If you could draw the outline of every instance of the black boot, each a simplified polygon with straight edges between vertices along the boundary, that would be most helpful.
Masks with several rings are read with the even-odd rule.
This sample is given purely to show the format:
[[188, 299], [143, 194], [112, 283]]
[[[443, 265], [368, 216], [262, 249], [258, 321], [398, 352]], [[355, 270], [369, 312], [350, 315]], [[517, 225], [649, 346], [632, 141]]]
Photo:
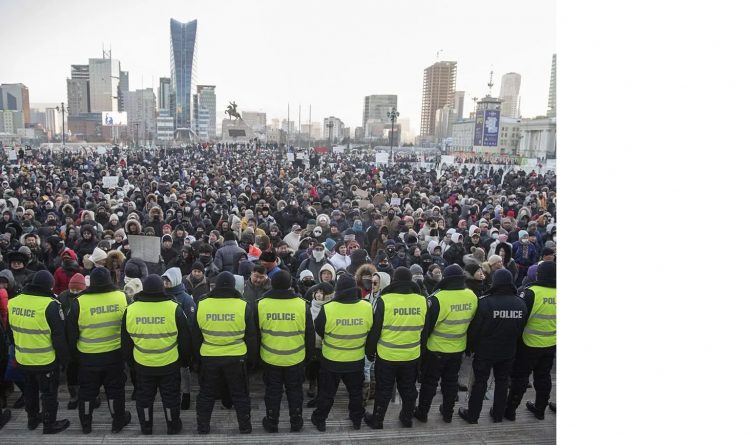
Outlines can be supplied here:
[[153, 431], [153, 406], [146, 407], [148, 408], [136, 407], [141, 430], [141, 433], [145, 435], [151, 435]]
[[300, 432], [303, 427], [303, 423], [302, 411], [301, 407], [290, 410], [290, 416], [291, 432]]
[[7, 409], [4, 409], [0, 415], [0, 430], [10, 421], [11, 417], [11, 411]]
[[307, 402], [306, 405], [309, 408], [313, 408], [317, 407], [317, 405], [318, 401], [317, 396]]
[[207, 418], [204, 414], [204, 416], [197, 412], [197, 430], [198, 434], [204, 435], [210, 433], [210, 418]]
[[42, 421], [42, 417], [41, 413], [38, 413], [34, 415], [26, 413], [28, 417], [27, 422], [27, 426], [28, 430], [35, 430]]
[[365, 423], [373, 429], [383, 429], [383, 420], [382, 418], [378, 418], [373, 414], [366, 412], [364, 415], [364, 419]]
[[23, 394], [21, 394], [21, 395], [14, 403], [12, 407], [14, 409], [20, 409], [25, 407], [25, 399]]
[[112, 412], [112, 417], [113, 417], [111, 429], [111, 433], [116, 433], [121, 432], [123, 428], [129, 424], [132, 418], [131, 413], [125, 410], [125, 399], [116, 399], [110, 401]]
[[65, 430], [70, 426], [70, 422], [66, 419], [60, 420], [56, 420], [57, 411], [57, 407], [55, 403], [54, 408], [50, 408], [49, 410], [43, 411], [42, 418], [43, 416], [43, 434], [55, 434]]
[[265, 431], [272, 433], [278, 433], [278, 421], [279, 417], [279, 413], [271, 410], [267, 410], [266, 415], [262, 420], [262, 425]]
[[451, 423], [452, 421], [453, 411], [452, 409], [449, 411], [441, 404], [439, 408], [439, 411], [442, 416], [443, 420], [447, 423]]
[[[491, 408], [489, 413], [491, 419], [493, 423], [497, 423], [502, 422], [504, 416], [496, 415], [494, 408]], [[515, 419], [515, 409], [511, 412], [508, 411], [508, 407], [507, 409], [506, 407], [505, 416], [512, 416], [510, 417], [505, 417], [509, 420], [514, 421]]]
[[471, 424], [477, 424], [478, 422], [477, 420], [472, 418], [469, 413], [469, 410], [464, 408], [459, 408], [458, 411], [459, 417], [460, 417], [468, 423]]
[[549, 402], [549, 406], [550, 410], [554, 413], [556, 413], [556, 402]]
[[164, 408], [165, 416], [167, 420], [167, 435], [175, 435], [180, 433], [182, 429], [182, 422], [180, 418], [180, 408]]
[[68, 388], [70, 396], [70, 399], [67, 405], [67, 410], [72, 410], [77, 409], [78, 405], [79, 395], [78, 397], [79, 389], [79, 385], [69, 385]]
[[539, 420], [544, 420], [544, 408], [537, 408], [533, 402], [527, 400], [526, 404], [526, 408], [533, 413], [535, 417]]
[[411, 428], [413, 425], [412, 418], [414, 415], [414, 406], [415, 402], [408, 403], [410, 402], [403, 401], [402, 407], [401, 411], [399, 415], [399, 419], [402, 425], [407, 428]]
[[322, 419], [318, 417], [317, 418], [314, 412], [313, 413], [310, 419], [312, 424], [316, 427], [318, 431], [323, 432], [327, 431], [326, 430], [326, 423], [325, 419]]
[[238, 420], [239, 429], [241, 434], [248, 434], [252, 433], [252, 427], [251, 418], [250, 414], [247, 414], [247, 415]]
[[413, 417], [420, 421], [420, 422], [425, 423], [428, 421], [428, 415], [429, 407], [419, 406], [415, 411], [414, 409]]
[[90, 434], [92, 430], [92, 411], [91, 407], [92, 403], [91, 401], [86, 401], [80, 400], [78, 406], [79, 415], [79, 419], [81, 424], [83, 434]]
[[181, 405], [181, 410], [188, 410], [190, 407], [191, 397], [190, 393], [184, 393], [182, 394]]

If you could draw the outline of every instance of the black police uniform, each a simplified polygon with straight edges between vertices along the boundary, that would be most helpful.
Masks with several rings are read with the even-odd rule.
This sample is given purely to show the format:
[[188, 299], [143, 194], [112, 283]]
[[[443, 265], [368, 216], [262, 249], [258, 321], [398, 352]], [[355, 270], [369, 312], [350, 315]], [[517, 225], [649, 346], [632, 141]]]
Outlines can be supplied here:
[[512, 274], [506, 269], [493, 273], [493, 284], [487, 295], [479, 299], [477, 311], [468, 332], [467, 354], [473, 353], [474, 384], [471, 389], [467, 410], [459, 409], [459, 415], [470, 423], [476, 423], [481, 412], [490, 372], [493, 372], [495, 380], [493, 407], [489, 413], [494, 421], [501, 421], [505, 408], [508, 392], [508, 382], [519, 339], [523, 332], [528, 312], [525, 303], [517, 296]]

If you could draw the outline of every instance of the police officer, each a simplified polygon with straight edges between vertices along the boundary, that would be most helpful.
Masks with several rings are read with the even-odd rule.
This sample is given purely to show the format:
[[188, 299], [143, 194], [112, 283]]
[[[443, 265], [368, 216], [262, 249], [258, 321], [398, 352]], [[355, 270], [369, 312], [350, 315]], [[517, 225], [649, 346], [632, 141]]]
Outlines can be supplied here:
[[458, 390], [458, 376], [461, 366], [463, 354], [466, 348], [466, 333], [477, 309], [477, 296], [471, 289], [467, 289], [464, 272], [459, 265], [454, 264], [446, 268], [443, 280], [437, 284], [436, 291], [427, 301], [427, 312], [424, 335], [426, 350], [422, 362], [422, 382], [419, 395], [419, 404], [413, 416], [422, 422], [426, 422], [430, 407], [440, 380], [443, 401], [439, 409], [444, 421], [448, 423], [452, 421], [453, 410]]
[[235, 287], [235, 276], [226, 270], [218, 275], [215, 283], [216, 287], [197, 303], [197, 310], [192, 322], [194, 356], [198, 362], [200, 370], [200, 388], [196, 406], [198, 433], [207, 435], [210, 431], [210, 421], [215, 400], [224, 384], [228, 385], [233, 405], [235, 409], [241, 433], [251, 433], [250, 405], [246, 367], [248, 363], [254, 364], [257, 353], [257, 334], [252, 321], [252, 306], [242, 299], [242, 295]]
[[[60, 304], [56, 301], [52, 292], [54, 278], [47, 270], [35, 272], [30, 282], [19, 295], [8, 301], [10, 338], [15, 347], [15, 358], [24, 375], [25, 383], [24, 393], [25, 407], [28, 417], [28, 430], [34, 430], [43, 421], [43, 434], [54, 434], [65, 430], [70, 424], [68, 419], [56, 421], [58, 406], [59, 365], [69, 363], [69, 350], [66, 342], [64, 318]], [[40, 391], [42, 399], [42, 414], [39, 413], [39, 405]]]
[[340, 381], [343, 380], [349, 394], [349, 417], [355, 429], [359, 430], [364, 413], [363, 395], [365, 343], [373, 322], [372, 305], [361, 297], [361, 293], [354, 278], [348, 274], [343, 274], [337, 281], [334, 299], [322, 306], [314, 322], [316, 332], [322, 339], [322, 352], [317, 409], [312, 413], [311, 421], [319, 431], [325, 431], [327, 417], [332, 407], [334, 398]]
[[403, 426], [412, 427], [412, 418], [418, 394], [416, 387], [417, 368], [420, 356], [421, 337], [424, 326], [427, 308], [425, 297], [421, 295], [419, 285], [413, 282], [411, 272], [406, 267], [398, 267], [394, 272], [392, 284], [383, 289], [380, 298], [376, 300], [373, 319], [373, 327], [367, 341], [366, 350], [369, 359], [374, 360], [377, 353], [377, 360], [375, 364], [376, 387], [373, 414], [365, 413], [364, 420], [372, 429], [382, 429], [384, 417], [392, 394], [395, 380], [403, 403], [399, 418]]
[[[8, 349], [5, 345], [7, 345], [6, 340], [5, 325], [0, 321], [0, 344], [4, 347], [0, 347], [0, 364], [4, 365], [7, 363], [7, 359]], [[11, 411], [8, 409], [2, 409], [0, 412], [0, 430], [10, 421], [11, 417]], [[3, 397], [0, 401], [4, 404], [5, 401]], [[5, 369], [5, 366], [1, 366], [0, 369]]]
[[511, 375], [511, 386], [506, 409], [504, 415], [507, 420], [515, 420], [516, 410], [520, 403], [527, 387], [529, 374], [533, 372], [536, 397], [535, 402], [527, 401], [526, 406], [538, 420], [544, 419], [544, 413], [549, 400], [552, 386], [551, 373], [556, 352], [556, 263], [551, 261], [545, 261], [538, 266], [536, 282], [520, 294], [526, 305], [529, 314], [527, 323], [522, 335], [522, 341], [516, 357]]
[[127, 297], [113, 285], [108, 268], [97, 267], [91, 271], [89, 288], [72, 301], [67, 327], [69, 344], [71, 352], [78, 357], [79, 368], [78, 373], [80, 388], [78, 408], [83, 434], [91, 433], [94, 402], [101, 388], [103, 384], [108, 400], [110, 412], [113, 418], [111, 432], [116, 433], [122, 430], [131, 420], [131, 413], [125, 410], [125, 384], [126, 378], [121, 347], [121, 331], [123, 315], [127, 307]]
[[476, 315], [469, 327], [467, 353], [474, 352], [473, 361], [474, 381], [469, 398], [468, 409], [459, 408], [458, 415], [470, 424], [476, 424], [478, 420], [487, 388], [487, 381], [492, 370], [494, 374], [495, 384], [493, 404], [490, 415], [494, 422], [500, 422], [505, 409], [508, 390], [508, 382], [519, 339], [523, 331], [528, 312], [525, 303], [517, 296], [512, 273], [506, 269], [495, 270], [492, 276], [492, 284], [487, 295], [479, 299]]
[[153, 429], [153, 405], [157, 389], [161, 396], [167, 422], [167, 434], [178, 434], [183, 426], [180, 417], [180, 367], [188, 366], [190, 361], [190, 340], [188, 323], [182, 308], [166, 294], [163, 282], [159, 275], [150, 274], [143, 281], [143, 290], [135, 296], [135, 302], [126, 309], [122, 323], [122, 350], [127, 361], [134, 364], [138, 383], [136, 387], [136, 405], [142, 433], [150, 435]]
[[307, 357], [312, 357], [315, 344], [315, 333], [308, 303], [291, 289], [292, 281], [289, 272], [282, 270], [275, 274], [271, 281], [272, 288], [257, 301], [257, 309], [254, 313], [257, 318], [254, 325], [258, 327], [260, 342], [260, 357], [263, 368], [263, 379], [266, 386], [265, 397], [266, 415], [262, 421], [265, 431], [274, 433], [278, 431], [279, 412], [282, 393], [286, 389], [292, 433], [300, 431], [303, 425], [302, 410], [305, 361]]

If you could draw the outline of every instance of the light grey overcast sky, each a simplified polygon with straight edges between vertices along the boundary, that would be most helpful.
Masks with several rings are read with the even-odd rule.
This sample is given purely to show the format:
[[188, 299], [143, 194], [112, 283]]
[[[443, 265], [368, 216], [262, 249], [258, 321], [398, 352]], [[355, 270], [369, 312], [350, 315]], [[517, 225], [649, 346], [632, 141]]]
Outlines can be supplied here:
[[5, 48], [0, 65], [0, 83], [22, 82], [28, 86], [32, 104], [66, 101], [66, 78], [70, 76], [70, 65], [87, 63], [88, 58], [100, 57], [103, 45], [112, 49], [112, 54], [130, 74], [130, 89], [158, 87], [158, 77], [169, 77], [169, 18], [185, 21], [197, 19], [197, 83], [217, 85], [217, 121], [229, 100], [235, 100], [240, 109], [266, 111], [269, 118], [285, 118], [289, 102], [293, 121], [297, 121], [298, 105], [302, 105], [302, 122], [307, 123], [308, 105], [312, 103], [312, 120], [321, 122], [324, 116], [335, 115], [352, 128], [361, 125], [364, 96], [371, 94], [397, 94], [401, 118], [410, 118], [411, 132], [418, 135], [423, 69], [437, 60], [436, 53], [441, 50], [440, 59], [458, 61], [457, 90], [466, 90], [465, 115], [474, 107], [471, 98], [485, 96], [491, 68], [495, 73], [494, 95], [499, 94], [501, 74], [513, 71], [522, 74], [521, 111], [526, 118], [546, 113], [552, 53], [556, 52], [555, 2], [551, 0], [357, 1], [336, 0], [318, 1], [122, 1], [118, 2], [33, 0], [27, 1], [0, 0], [0, 40]]

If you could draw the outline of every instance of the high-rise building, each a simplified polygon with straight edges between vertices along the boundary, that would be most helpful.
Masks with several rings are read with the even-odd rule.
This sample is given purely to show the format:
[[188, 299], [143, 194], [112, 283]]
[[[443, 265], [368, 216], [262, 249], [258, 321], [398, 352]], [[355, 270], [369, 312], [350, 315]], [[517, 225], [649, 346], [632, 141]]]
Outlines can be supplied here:
[[500, 92], [500, 99], [502, 100], [501, 115], [514, 118], [518, 118], [520, 114], [519, 103], [519, 96], [521, 81], [521, 75], [517, 73], [511, 72], [512, 73], [507, 73], [502, 76]]
[[56, 108], [52, 107], [46, 107], [45, 110], [45, 128], [51, 135], [55, 135], [61, 133], [61, 121], [58, 116], [59, 112]]
[[71, 65], [71, 78], [67, 80], [67, 93], [68, 111], [70, 116], [77, 116], [81, 114], [90, 112], [90, 99], [89, 76], [89, 64], [83, 65]]
[[120, 72], [120, 62], [116, 59], [107, 57], [103, 58], [93, 58], [89, 59], [89, 100], [90, 112], [95, 113], [110, 111], [118, 111], [118, 96]]
[[463, 119], [463, 111], [464, 107], [465, 91], [456, 91], [454, 95], [453, 107], [454, 111], [454, 118], [457, 120]]
[[158, 141], [163, 142], [170, 141], [174, 139], [174, 118], [170, 113], [168, 109], [160, 109], [159, 114], [156, 120], [157, 124], [157, 132], [156, 136]]
[[88, 63], [83, 65], [71, 65], [71, 79], [82, 79], [89, 80], [89, 67]]
[[67, 94], [69, 113], [72, 116], [77, 116], [81, 114], [90, 112], [89, 91], [89, 83], [88, 79], [82, 79], [67, 79]]
[[548, 102], [548, 106], [547, 117], [556, 117], [556, 54], [553, 54], [551, 70]]
[[157, 120], [156, 97], [152, 88], [147, 88], [124, 93], [125, 103], [125, 111], [127, 112], [128, 124], [128, 128], [134, 140], [141, 142], [150, 141], [157, 137]]
[[260, 132], [265, 132], [266, 127], [267, 123], [266, 122], [267, 118], [265, 112], [241, 111], [241, 116], [243, 120], [253, 131]]
[[202, 140], [216, 139], [216, 102], [215, 85], [197, 85], [198, 111], [198, 119], [201, 120], [201, 116], [203, 116], [203, 125], [198, 126], [207, 128], [204, 133], [196, 132]]
[[369, 129], [378, 127], [378, 133], [382, 133], [383, 124], [390, 122], [387, 116], [388, 112], [397, 107], [397, 95], [371, 95], [364, 98], [363, 122], [362, 126], [365, 130], [365, 138], [372, 137], [380, 137], [381, 135], [374, 134], [374, 131], [367, 131]]
[[197, 19], [183, 24], [175, 19], [170, 19], [170, 48], [171, 90], [174, 97], [174, 116], [176, 129], [184, 128], [191, 129], [192, 105], [192, 100], [195, 93], [196, 79], [195, 73], [197, 68], [196, 53], [195, 55], [196, 43]]
[[424, 70], [420, 132], [420, 136], [434, 136], [436, 111], [446, 105], [452, 105], [455, 98], [454, 94], [455, 90], [457, 69], [457, 62], [453, 61], [441, 61], [435, 63]]
[[158, 104], [159, 110], [164, 110], [171, 111], [171, 78], [161, 77], [159, 80], [158, 100]]
[[281, 122], [281, 126], [280, 128], [287, 132], [290, 137], [294, 136], [295, 135], [297, 131], [296, 122], [292, 120], [287, 121], [287, 119], [283, 119]]
[[31, 113], [28, 88], [22, 83], [17, 83], [13, 84], [4, 84], [0, 85], [0, 109], [8, 111], [20, 111], [23, 117], [22, 129], [24, 124], [31, 122]]
[[435, 142], [440, 142], [451, 135], [451, 125], [455, 120], [455, 111], [452, 104], [448, 104], [435, 111], [435, 128], [434, 132]]
[[129, 73], [126, 71], [120, 71], [118, 87], [118, 111], [125, 111], [125, 95], [129, 90]]
[[[324, 118], [323, 128], [324, 132], [323, 138], [326, 139], [332, 138], [332, 142], [336, 143], [342, 140], [344, 136], [344, 123], [340, 119], [333, 116]], [[332, 127], [329, 129], [329, 122], [332, 123]]]

